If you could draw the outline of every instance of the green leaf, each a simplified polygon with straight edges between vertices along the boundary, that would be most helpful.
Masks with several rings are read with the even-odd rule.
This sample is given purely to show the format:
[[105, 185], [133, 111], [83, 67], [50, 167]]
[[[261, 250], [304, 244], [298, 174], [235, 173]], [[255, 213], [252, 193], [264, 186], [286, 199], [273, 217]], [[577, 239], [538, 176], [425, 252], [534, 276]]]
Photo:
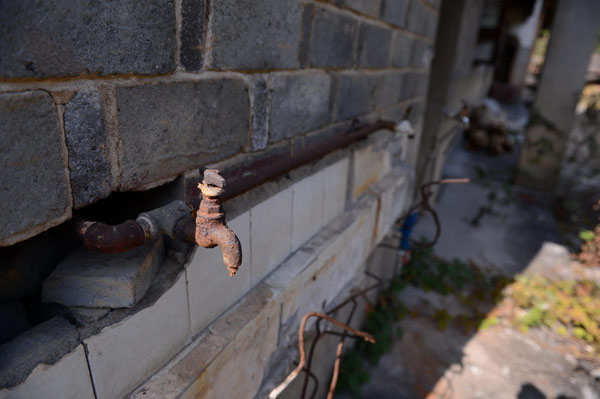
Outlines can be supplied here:
[[595, 237], [595, 235], [593, 231], [589, 230], [582, 230], [581, 232], [580, 230], [579, 236], [582, 240], [587, 241], [585, 242], [592, 241]]

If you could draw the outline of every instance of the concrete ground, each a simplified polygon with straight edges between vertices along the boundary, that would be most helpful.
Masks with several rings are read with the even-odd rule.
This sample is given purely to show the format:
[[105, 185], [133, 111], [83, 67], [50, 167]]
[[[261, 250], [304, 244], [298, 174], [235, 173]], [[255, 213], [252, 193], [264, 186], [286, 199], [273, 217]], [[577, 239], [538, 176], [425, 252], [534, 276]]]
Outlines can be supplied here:
[[[592, 399], [600, 397], [598, 384], [593, 376], [600, 375], [600, 365], [593, 362], [589, 364], [575, 358], [553, 334], [543, 330], [524, 333], [498, 325], [470, 335], [452, 324], [441, 332], [434, 321], [424, 314], [423, 303], [443, 302], [451, 316], [461, 312], [450, 298], [412, 288], [402, 292], [402, 299], [409, 309], [418, 310], [419, 316], [405, 318], [400, 324], [404, 335], [370, 372], [370, 381], [362, 387], [361, 399]], [[456, 258], [472, 261], [491, 273], [502, 273], [511, 277], [525, 269], [545, 241], [561, 243], [556, 223], [551, 212], [549, 199], [543, 195], [510, 187], [509, 183], [518, 156], [515, 152], [496, 157], [466, 151], [459, 142], [451, 154], [443, 177], [471, 177], [473, 184], [444, 186], [435, 205], [441, 221], [442, 234], [434, 250], [439, 256], [448, 259]], [[432, 237], [435, 227], [431, 217], [425, 215], [415, 229], [414, 237]]]
[[[561, 243], [558, 227], [550, 209], [550, 199], [544, 195], [511, 186], [510, 182], [517, 162], [517, 150], [493, 158], [483, 152], [472, 152], [464, 149], [460, 140], [449, 156], [443, 177], [469, 177], [472, 183], [441, 186], [437, 202], [434, 206], [440, 218], [442, 229], [441, 235], [435, 247], [435, 252], [442, 258], [451, 259], [472, 260], [481, 267], [493, 269], [497, 272], [509, 275], [513, 275], [524, 269], [545, 241]], [[436, 230], [432, 217], [425, 213], [413, 231], [413, 238], [431, 238]]]

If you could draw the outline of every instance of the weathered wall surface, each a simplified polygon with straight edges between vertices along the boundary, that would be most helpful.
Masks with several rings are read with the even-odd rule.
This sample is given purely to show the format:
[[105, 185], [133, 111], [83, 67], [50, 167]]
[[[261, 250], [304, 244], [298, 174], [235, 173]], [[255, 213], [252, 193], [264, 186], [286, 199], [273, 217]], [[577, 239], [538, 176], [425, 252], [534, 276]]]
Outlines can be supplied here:
[[[47, 4], [27, 0], [0, 3], [0, 119], [2, 157], [0, 245], [28, 246], [29, 239], [70, 219], [72, 214], [117, 193], [168, 187], [169, 196], [185, 200], [185, 183], [200, 167], [229, 165], [317, 146], [321, 140], [338, 137], [348, 131], [355, 119], [367, 122], [382, 118], [400, 121], [410, 107], [409, 118], [419, 133], [424, 110], [439, 2], [428, 0], [243, 0], [184, 0], [92, 2], [57, 1]], [[3, 381], [0, 398], [36, 396], [41, 386], [58, 389], [73, 398], [176, 397], [236, 398], [253, 396], [286, 366], [279, 363], [295, 342], [299, 317], [307, 310], [323, 310], [353, 284], [375, 246], [384, 238], [412, 192], [411, 166], [416, 160], [416, 140], [409, 142], [390, 132], [381, 132], [225, 203], [231, 225], [241, 239], [245, 260], [236, 278], [228, 278], [218, 250], [197, 248], [190, 258], [180, 257], [173, 242], [165, 242], [166, 255], [145, 296], [133, 308], [76, 312], [76, 341], [60, 346], [48, 362], [33, 353], [43, 346], [43, 338], [31, 338], [32, 357], [17, 361], [20, 372]], [[52, 255], [53, 266], [71, 254]], [[146, 210], [128, 202], [133, 215]], [[10, 354], [12, 342], [2, 347]]]
[[[122, 0], [111, 4], [61, 1], [42, 6], [33, 1], [10, 2], [1, 4], [0, 75], [3, 151], [13, 155], [3, 159], [2, 190], [14, 200], [4, 202], [0, 215], [12, 222], [2, 224], [0, 243], [8, 245], [34, 235], [71, 217], [71, 208], [81, 208], [117, 191], [142, 190], [169, 181], [191, 169], [238, 153], [265, 149], [270, 144], [315, 131], [338, 121], [369, 115], [399, 116], [410, 101], [415, 108], [422, 106], [433, 34], [437, 20], [435, 9], [422, 1], [312, 2], [270, 0], [205, 2], [201, 0], [165, 0], [147, 3]], [[38, 198], [16, 189], [15, 180], [37, 182], [46, 194]]]

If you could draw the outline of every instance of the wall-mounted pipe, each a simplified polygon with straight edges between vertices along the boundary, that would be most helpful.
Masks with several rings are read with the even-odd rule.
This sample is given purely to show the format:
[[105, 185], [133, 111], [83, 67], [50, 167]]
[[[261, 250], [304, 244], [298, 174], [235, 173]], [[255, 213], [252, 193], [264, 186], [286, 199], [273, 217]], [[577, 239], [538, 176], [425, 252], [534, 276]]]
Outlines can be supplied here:
[[174, 201], [162, 207], [140, 214], [135, 221], [130, 220], [115, 226], [109, 226], [103, 223], [86, 221], [80, 218], [74, 218], [72, 225], [76, 235], [81, 239], [87, 248], [107, 253], [120, 253], [141, 246], [145, 240], [152, 240], [164, 235], [186, 242], [193, 242], [205, 248], [221, 247], [223, 255], [223, 260], [231, 276], [235, 275], [242, 261], [242, 252], [239, 240], [233, 231], [227, 227], [225, 220], [225, 213], [221, 204], [220, 195], [224, 192], [225, 180], [219, 175], [217, 170], [208, 170], [204, 171], [204, 180], [199, 186], [202, 191], [202, 199], [197, 214], [196, 224], [194, 225], [191, 210], [184, 201]]
[[[380, 120], [374, 123], [358, 126], [343, 135], [321, 141], [314, 145], [292, 155], [285, 153], [257, 161], [248, 165], [232, 167], [223, 171], [222, 176], [215, 170], [205, 170], [202, 183], [192, 182], [186, 189], [192, 208], [182, 201], [176, 201], [157, 209], [140, 214], [135, 221], [130, 220], [115, 226], [111, 226], [74, 217], [71, 223], [75, 234], [87, 248], [107, 253], [119, 253], [141, 246], [145, 240], [153, 239], [161, 235], [166, 235], [183, 242], [194, 242], [203, 247], [222, 246], [223, 258], [230, 275], [234, 275], [242, 260], [241, 246], [236, 236], [225, 224], [225, 214], [222, 208], [221, 200], [229, 199], [269, 181], [303, 165], [320, 159], [327, 154], [360, 140], [379, 130], [386, 130], [404, 132], [394, 121]], [[192, 209], [198, 209], [196, 223], [194, 223]], [[223, 189], [227, 181], [227, 190]]]
[[78, 217], [74, 216], [71, 221], [72, 228], [75, 234], [84, 244], [86, 248], [107, 253], [119, 253], [143, 245], [146, 238], [144, 230], [140, 224], [132, 220], [128, 220], [118, 225], [110, 226], [103, 223], [88, 221]]
[[[227, 182], [227, 189], [222, 198], [226, 200], [241, 194], [289, 172], [301, 166], [318, 160], [330, 153], [341, 148], [345, 147], [378, 131], [383, 130], [396, 131], [398, 125], [394, 121], [386, 120], [379, 120], [374, 123], [361, 125], [356, 127], [344, 134], [321, 140], [317, 144], [303, 149], [291, 155], [287, 153], [279, 153], [267, 158], [262, 158], [248, 164], [232, 166], [221, 170], [221, 174]], [[200, 196], [196, 181], [189, 181], [186, 190], [186, 195], [190, 200], [192, 206], [197, 207], [198, 203], [193, 201]]]

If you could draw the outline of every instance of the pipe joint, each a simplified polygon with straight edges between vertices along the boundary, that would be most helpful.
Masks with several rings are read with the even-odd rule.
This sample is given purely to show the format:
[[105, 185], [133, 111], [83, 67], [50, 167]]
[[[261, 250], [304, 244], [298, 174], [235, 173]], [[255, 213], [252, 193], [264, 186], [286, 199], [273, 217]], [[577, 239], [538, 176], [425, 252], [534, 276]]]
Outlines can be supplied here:
[[151, 240], [157, 238], [162, 235], [167, 235], [173, 238], [176, 238], [176, 226], [181, 219], [191, 216], [191, 210], [184, 201], [178, 200], [170, 203], [164, 206], [151, 211], [142, 213], [137, 217], [136, 222], [143, 228], [146, 240]]

